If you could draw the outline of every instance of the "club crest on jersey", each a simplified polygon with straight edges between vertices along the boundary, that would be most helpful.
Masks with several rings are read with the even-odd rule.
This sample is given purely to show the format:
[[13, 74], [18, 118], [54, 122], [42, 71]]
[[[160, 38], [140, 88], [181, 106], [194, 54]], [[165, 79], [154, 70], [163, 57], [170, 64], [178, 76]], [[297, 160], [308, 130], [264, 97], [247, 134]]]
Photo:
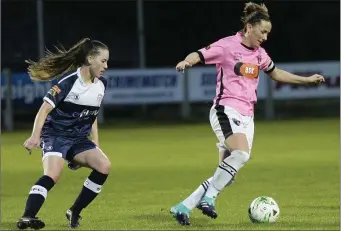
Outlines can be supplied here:
[[79, 94], [78, 94], [71, 92], [70, 92], [66, 98], [67, 99], [79, 100], [80, 98]]
[[233, 54], [235, 62], [236, 61], [240, 61], [242, 58], [242, 54], [239, 52], [234, 52]]
[[253, 79], [257, 79], [259, 74], [259, 66], [254, 64], [247, 63], [237, 62], [234, 67], [234, 73], [239, 76], [243, 76], [247, 78]]
[[61, 92], [61, 89], [56, 85], [55, 85], [47, 92], [54, 97]]
[[262, 56], [260, 54], [257, 56], [258, 64], [260, 64], [262, 60]]

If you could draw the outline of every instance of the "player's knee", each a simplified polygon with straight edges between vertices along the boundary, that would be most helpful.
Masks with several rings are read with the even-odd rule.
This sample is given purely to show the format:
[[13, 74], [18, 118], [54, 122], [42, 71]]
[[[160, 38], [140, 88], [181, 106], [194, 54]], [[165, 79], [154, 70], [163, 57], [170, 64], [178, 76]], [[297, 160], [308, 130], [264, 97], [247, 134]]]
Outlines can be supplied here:
[[105, 160], [102, 160], [99, 168], [100, 169], [96, 170], [103, 174], [109, 174], [111, 167], [111, 163], [108, 159], [103, 159]]
[[62, 169], [56, 167], [52, 168], [50, 167], [46, 169], [44, 169], [44, 174], [50, 177], [54, 182], [55, 183], [57, 183], [59, 180], [61, 176]]
[[240, 150], [236, 150], [232, 152], [231, 153], [231, 157], [235, 158], [235, 159], [244, 164], [249, 160], [250, 156], [248, 152]]
[[224, 143], [225, 143], [226, 147], [228, 147], [228, 150], [231, 152], [235, 150], [243, 151], [244, 152], [249, 153], [249, 146], [248, 141], [245, 134], [243, 133], [235, 133], [227, 138]]
[[224, 159], [224, 162], [228, 163], [231, 166], [237, 171], [241, 168], [242, 168], [244, 164], [248, 161], [250, 157], [249, 153], [244, 151], [239, 150], [236, 150], [232, 151], [230, 156]]
[[44, 174], [50, 177], [54, 182], [55, 183], [57, 183], [59, 180], [61, 176], [61, 174], [57, 174], [52, 172], [48, 172], [47, 174]]

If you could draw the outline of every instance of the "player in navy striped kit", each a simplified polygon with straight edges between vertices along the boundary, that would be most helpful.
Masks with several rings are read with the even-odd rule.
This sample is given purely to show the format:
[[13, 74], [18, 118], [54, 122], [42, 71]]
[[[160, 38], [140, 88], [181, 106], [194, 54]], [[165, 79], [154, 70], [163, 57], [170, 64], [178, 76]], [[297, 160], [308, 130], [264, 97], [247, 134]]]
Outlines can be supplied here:
[[[41, 147], [44, 172], [43, 176], [39, 178], [30, 190], [23, 216], [17, 222], [17, 228], [22, 229], [42, 229], [46, 224], [36, 216], [43, 204], [49, 192], [59, 179], [66, 159], [69, 163], [69, 167], [74, 170], [83, 166], [93, 170], [85, 181], [80, 194], [66, 214], [70, 227], [75, 228], [79, 226], [80, 213], [97, 196], [108, 176], [111, 166], [110, 161], [98, 146], [98, 137], [97, 116], [104, 94], [107, 82], [102, 76], [107, 67], [107, 62], [109, 58], [109, 51], [107, 46], [100, 42], [86, 38], [80, 41], [70, 49], [57, 48], [57, 53], [47, 52], [46, 56], [37, 62], [29, 61], [29, 73], [32, 80], [49, 81], [58, 78], [59, 82], [49, 90], [36, 116], [31, 137], [25, 141], [24, 145], [31, 153], [31, 149]], [[87, 138], [91, 135], [92, 141]]]

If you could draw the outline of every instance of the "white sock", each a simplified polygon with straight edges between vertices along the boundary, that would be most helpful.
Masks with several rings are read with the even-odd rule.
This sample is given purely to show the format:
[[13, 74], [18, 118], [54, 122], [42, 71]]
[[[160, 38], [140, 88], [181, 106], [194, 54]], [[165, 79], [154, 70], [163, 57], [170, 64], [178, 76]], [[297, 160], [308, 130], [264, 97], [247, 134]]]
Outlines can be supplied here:
[[233, 150], [235, 151], [232, 151], [230, 156], [226, 158], [221, 162], [214, 175], [210, 185], [207, 190], [206, 194], [204, 195], [210, 198], [216, 198], [216, 197], [231, 180], [235, 175], [243, 166], [248, 160], [250, 155], [246, 152], [238, 150]]
[[211, 182], [212, 178], [212, 176], [205, 181], [189, 196], [182, 202], [188, 209], [192, 210], [194, 209], [205, 194]]

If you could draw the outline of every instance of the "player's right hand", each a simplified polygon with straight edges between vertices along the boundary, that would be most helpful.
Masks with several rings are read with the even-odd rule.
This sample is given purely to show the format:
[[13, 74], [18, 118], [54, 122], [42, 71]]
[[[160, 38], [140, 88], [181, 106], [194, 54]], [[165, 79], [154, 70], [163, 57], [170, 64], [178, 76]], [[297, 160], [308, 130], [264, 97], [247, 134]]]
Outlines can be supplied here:
[[29, 153], [33, 148], [38, 148], [40, 145], [40, 137], [31, 136], [31, 137], [27, 139], [24, 143], [24, 146], [28, 151], [29, 149]]
[[318, 74], [315, 74], [309, 77], [307, 77], [307, 79], [308, 83], [319, 84], [323, 82], [325, 82], [325, 80], [323, 76]]
[[177, 72], [178, 71], [182, 71], [182, 73], [185, 69], [185, 68], [193, 66], [187, 61], [185, 60], [180, 62], [179, 62], [176, 67]]

